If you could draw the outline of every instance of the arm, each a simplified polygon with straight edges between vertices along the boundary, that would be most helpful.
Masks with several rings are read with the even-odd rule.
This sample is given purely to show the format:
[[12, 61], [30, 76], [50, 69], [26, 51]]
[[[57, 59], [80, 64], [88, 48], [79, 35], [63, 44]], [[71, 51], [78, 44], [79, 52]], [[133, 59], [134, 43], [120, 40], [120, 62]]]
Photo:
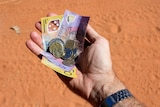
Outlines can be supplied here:
[[[121, 90], [126, 89], [126, 88], [120, 81], [117, 77], [114, 77], [113, 82], [110, 82], [109, 86], [108, 84], [105, 84], [102, 86], [101, 87], [98, 91], [96, 90], [95, 90], [91, 93], [90, 100], [94, 106], [95, 105], [97, 107], [101, 105], [105, 98]], [[125, 99], [124, 99], [113, 106], [114, 107], [147, 107], [141, 103], [138, 101], [137, 101], [135, 97], [129, 97]]]

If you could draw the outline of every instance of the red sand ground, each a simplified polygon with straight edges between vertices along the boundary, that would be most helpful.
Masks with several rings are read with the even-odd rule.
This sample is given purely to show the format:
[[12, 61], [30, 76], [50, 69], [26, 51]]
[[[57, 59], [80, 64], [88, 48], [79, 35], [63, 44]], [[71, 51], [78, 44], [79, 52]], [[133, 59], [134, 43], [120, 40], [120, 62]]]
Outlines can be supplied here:
[[[89, 103], [80, 97], [71, 92], [51, 69], [41, 64], [39, 59], [30, 52], [25, 46], [25, 42], [28, 38], [31, 31], [35, 30], [34, 23], [42, 17], [46, 16], [47, 13], [54, 12], [58, 14], [63, 14], [65, 9], [68, 9], [82, 15], [88, 15], [91, 17], [90, 24], [102, 35], [110, 41], [111, 52], [113, 61], [113, 68], [117, 75], [125, 84], [135, 96], [136, 98], [150, 107], [160, 107], [159, 97], [160, 95], [160, 24], [160, 0], [78, 0], [80, 1], [74, 0], [0, 0], [0, 75], [0, 107], [92, 107]], [[21, 27], [21, 34], [17, 34], [9, 28], [14, 25]]]

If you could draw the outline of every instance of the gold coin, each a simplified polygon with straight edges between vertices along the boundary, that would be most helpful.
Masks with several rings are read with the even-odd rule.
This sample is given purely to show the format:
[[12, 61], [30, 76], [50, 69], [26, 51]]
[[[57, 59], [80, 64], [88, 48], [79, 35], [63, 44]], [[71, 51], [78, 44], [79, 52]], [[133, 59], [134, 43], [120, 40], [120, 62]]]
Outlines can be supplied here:
[[63, 42], [61, 40], [57, 39], [54, 40], [50, 43], [49, 48], [50, 53], [51, 53], [57, 58], [59, 58], [63, 56], [64, 54], [64, 49]]
[[75, 44], [76, 45], [74, 40], [67, 40], [65, 44], [65, 47], [71, 49], [75, 48]]
[[74, 59], [66, 59], [65, 61], [64, 59], [62, 63], [67, 66], [71, 66], [75, 64], [75, 63]]
[[72, 53], [73, 53], [71, 57], [73, 59], [74, 59], [78, 56], [77, 53], [77, 48], [73, 48], [75, 49], [72, 49]]

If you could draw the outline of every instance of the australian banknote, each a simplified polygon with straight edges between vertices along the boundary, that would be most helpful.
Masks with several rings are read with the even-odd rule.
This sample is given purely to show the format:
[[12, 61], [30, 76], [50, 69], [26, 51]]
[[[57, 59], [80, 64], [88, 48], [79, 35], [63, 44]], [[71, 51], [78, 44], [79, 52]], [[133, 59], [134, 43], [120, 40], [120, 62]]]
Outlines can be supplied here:
[[[89, 19], [89, 17], [87, 17], [81, 16], [68, 10], [66, 10], [64, 14], [64, 15], [55, 16], [49, 17], [41, 18], [42, 36], [43, 44], [44, 48], [44, 52], [40, 53], [45, 57], [42, 59], [42, 63], [48, 66], [58, 72], [66, 76], [74, 78], [76, 75], [75, 65], [69, 66], [67, 66], [62, 63], [63, 61], [63, 59], [54, 57], [51, 53], [48, 52], [49, 44], [51, 40], [57, 38], [61, 39], [64, 43], [68, 40], [73, 40], [77, 42], [77, 48], [76, 52], [77, 56], [83, 51], [84, 45], [84, 38], [86, 33], [86, 29]], [[54, 69], [55, 67], [56, 65], [56, 69]]]

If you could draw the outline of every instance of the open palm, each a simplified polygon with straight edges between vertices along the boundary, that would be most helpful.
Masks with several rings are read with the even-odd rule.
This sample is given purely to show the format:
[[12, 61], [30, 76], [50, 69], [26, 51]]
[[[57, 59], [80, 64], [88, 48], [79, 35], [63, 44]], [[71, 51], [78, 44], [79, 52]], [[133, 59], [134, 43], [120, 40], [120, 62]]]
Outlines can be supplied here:
[[[79, 56], [78, 59], [78, 68], [77, 75], [78, 73], [78, 78], [71, 79], [67, 81], [71, 88], [77, 90], [82, 94], [88, 99], [94, 92], [95, 91], [99, 90], [102, 86], [108, 82], [112, 81], [114, 73], [112, 71], [112, 64], [110, 56], [110, 52], [109, 45], [108, 41], [103, 37], [98, 34], [89, 24], [87, 27], [87, 34], [86, 38], [88, 39], [91, 44], [86, 48], [84, 50]], [[35, 54], [38, 55], [43, 51], [42, 47], [42, 39], [40, 35], [36, 32], [31, 32], [30, 37], [32, 38], [26, 42], [27, 47]], [[36, 27], [41, 33], [41, 26], [39, 22], [36, 23]], [[56, 14], [50, 14], [47, 16], [51, 16]]]

